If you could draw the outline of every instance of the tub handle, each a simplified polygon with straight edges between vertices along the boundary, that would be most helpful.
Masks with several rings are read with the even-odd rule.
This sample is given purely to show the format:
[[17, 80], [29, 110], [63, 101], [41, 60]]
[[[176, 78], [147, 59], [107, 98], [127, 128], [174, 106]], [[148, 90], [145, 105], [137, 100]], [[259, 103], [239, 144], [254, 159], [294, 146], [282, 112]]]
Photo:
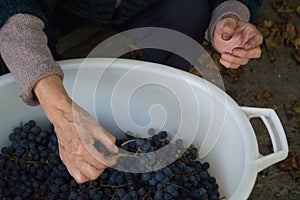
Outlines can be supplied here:
[[274, 152], [268, 155], [264, 155], [258, 154], [259, 158], [255, 160], [255, 163], [257, 172], [258, 172], [286, 158], [288, 154], [288, 145], [286, 136], [282, 125], [278, 116], [274, 110], [272, 109], [264, 108], [242, 107], [240, 108], [244, 111], [250, 121], [251, 118], [261, 118], [263, 122], [267, 129], [270, 136]]

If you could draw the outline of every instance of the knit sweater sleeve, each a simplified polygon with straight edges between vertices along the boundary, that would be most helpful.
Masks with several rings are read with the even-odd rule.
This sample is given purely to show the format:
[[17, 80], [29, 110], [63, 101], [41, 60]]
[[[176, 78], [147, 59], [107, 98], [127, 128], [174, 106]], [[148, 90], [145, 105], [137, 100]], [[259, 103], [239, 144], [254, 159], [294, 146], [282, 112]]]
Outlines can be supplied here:
[[[262, 6], [263, 2], [263, 0], [237, 0], [247, 6], [250, 12], [250, 21], [251, 23], [255, 23], [256, 22], [259, 8]], [[207, 2], [209, 2], [211, 10], [213, 10], [217, 8], [220, 4], [229, 0], [210, 0]]]
[[20, 97], [26, 104], [32, 106], [40, 104], [32, 91], [37, 82], [47, 76], [55, 74], [63, 78], [63, 71], [55, 62], [47, 45], [47, 37], [43, 30], [44, 28], [44, 24], [42, 20], [32, 15], [26, 14], [16, 14], [9, 18], [5, 23], [0, 30], [0, 53], [4, 61], [12, 73], [20, 88]]

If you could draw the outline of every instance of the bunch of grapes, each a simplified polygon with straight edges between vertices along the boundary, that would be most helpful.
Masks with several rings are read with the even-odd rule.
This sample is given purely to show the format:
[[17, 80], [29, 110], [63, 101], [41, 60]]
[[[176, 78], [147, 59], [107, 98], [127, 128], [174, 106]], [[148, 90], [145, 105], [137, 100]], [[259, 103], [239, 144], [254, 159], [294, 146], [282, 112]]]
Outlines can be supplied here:
[[[70, 175], [59, 157], [58, 143], [53, 125], [49, 126], [48, 130], [43, 130], [37, 125], [35, 121], [31, 120], [25, 124], [15, 128], [9, 136], [12, 145], [1, 148], [0, 161], [0, 200], [36, 199], [51, 200], [63, 199], [78, 200], [83, 199], [102, 200], [164, 200], [179, 199], [194, 200], [219, 199], [218, 185], [215, 178], [208, 173], [209, 163], [205, 162], [201, 163], [197, 160], [198, 152], [196, 148], [192, 145], [185, 149], [182, 139], [177, 139], [174, 143], [170, 142], [170, 136], [164, 131], [154, 134], [152, 130], [149, 138], [142, 138], [134, 136], [130, 134], [125, 134], [124, 138], [118, 139], [116, 143], [120, 148], [119, 158], [115, 166], [107, 169], [100, 175], [98, 179], [81, 184], [78, 184]], [[99, 142], [95, 142], [95, 146], [103, 152], [103, 145]]]

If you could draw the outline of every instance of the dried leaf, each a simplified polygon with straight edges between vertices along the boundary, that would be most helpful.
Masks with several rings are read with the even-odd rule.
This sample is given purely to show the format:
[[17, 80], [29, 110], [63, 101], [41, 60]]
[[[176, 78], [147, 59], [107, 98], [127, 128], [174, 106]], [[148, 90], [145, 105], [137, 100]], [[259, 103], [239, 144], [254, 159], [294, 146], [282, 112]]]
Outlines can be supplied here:
[[280, 18], [287, 20], [290, 20], [291, 19], [293, 14], [290, 12], [291, 13], [284, 12], [280, 14]]
[[298, 101], [294, 102], [293, 102], [292, 106], [292, 110], [297, 113], [300, 114], [300, 102]]
[[291, 170], [296, 169], [300, 170], [300, 152], [297, 152], [297, 153], [293, 155], [281, 162], [277, 165], [280, 169], [284, 171], [288, 171]]
[[286, 1], [282, 1], [280, 2], [274, 2], [272, 5], [275, 10], [277, 11], [275, 12], [282, 13], [289, 13], [294, 12], [294, 10]]
[[272, 94], [268, 91], [264, 91], [262, 92], [258, 92], [256, 95], [256, 99], [259, 100], [272, 101], [274, 97], [273, 94]]
[[290, 191], [289, 189], [285, 187], [281, 187], [279, 191], [274, 193], [274, 196], [277, 198], [287, 195]]
[[300, 38], [297, 38], [293, 40], [293, 44], [296, 50], [300, 50]]
[[283, 37], [285, 40], [286, 45], [288, 45], [289, 46], [296, 37], [296, 28], [294, 24], [290, 22], [288, 23], [287, 24], [285, 28], [285, 31], [283, 33]]
[[189, 71], [191, 73], [197, 76], [202, 77], [200, 73], [195, 67], [191, 67]]
[[290, 108], [285, 107], [285, 112], [288, 120], [292, 122], [300, 122], [300, 115], [294, 111]]
[[300, 178], [300, 170], [292, 170], [294, 171], [290, 171], [290, 174], [292, 178], [296, 180]]
[[300, 56], [296, 51], [295, 53], [293, 53], [294, 58], [300, 65]]
[[270, 29], [269, 28], [259, 27], [260, 26], [257, 27], [261, 34], [262, 34], [263, 38], [267, 38], [271, 33]]
[[266, 46], [268, 49], [269, 50], [279, 49], [283, 43], [283, 38], [280, 33], [281, 32], [272, 32], [265, 40]]
[[244, 71], [243, 68], [234, 69], [224, 68], [222, 69], [223, 73], [233, 78], [239, 78], [240, 76], [241, 75], [242, 75]]
[[221, 58], [220, 54], [214, 51], [212, 54], [212, 58], [214, 62], [218, 69], [219, 70], [223, 69], [222, 68], [222, 64], [220, 62], [220, 58]]
[[284, 171], [289, 171], [289, 173], [294, 180], [295, 178], [295, 180], [300, 178], [300, 152], [297, 152], [297, 153], [289, 157], [283, 161], [277, 164], [278, 168]]
[[278, 110], [278, 106], [274, 104], [272, 104], [264, 106], [267, 108], [270, 108], [274, 110]]
[[296, 38], [300, 38], [300, 26], [298, 25], [296, 25], [296, 31], [297, 35], [296, 33]]
[[273, 27], [274, 23], [272, 20], [266, 19], [263, 20], [261, 19], [260, 18], [257, 25], [260, 27], [264, 28], [268, 28], [268, 29], [272, 27]]
[[296, 11], [300, 16], [300, 6], [297, 6]]

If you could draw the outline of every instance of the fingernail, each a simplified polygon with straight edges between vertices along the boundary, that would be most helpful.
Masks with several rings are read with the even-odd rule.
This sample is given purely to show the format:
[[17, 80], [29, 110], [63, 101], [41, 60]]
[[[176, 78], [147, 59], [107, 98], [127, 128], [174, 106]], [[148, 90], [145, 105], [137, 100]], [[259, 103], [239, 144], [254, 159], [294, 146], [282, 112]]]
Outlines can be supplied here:
[[229, 40], [231, 38], [231, 34], [229, 33], [223, 33], [222, 35], [222, 39], [227, 40]]
[[117, 146], [115, 146], [114, 145], [113, 150], [116, 154], [117, 152], [118, 154], [119, 150]]

